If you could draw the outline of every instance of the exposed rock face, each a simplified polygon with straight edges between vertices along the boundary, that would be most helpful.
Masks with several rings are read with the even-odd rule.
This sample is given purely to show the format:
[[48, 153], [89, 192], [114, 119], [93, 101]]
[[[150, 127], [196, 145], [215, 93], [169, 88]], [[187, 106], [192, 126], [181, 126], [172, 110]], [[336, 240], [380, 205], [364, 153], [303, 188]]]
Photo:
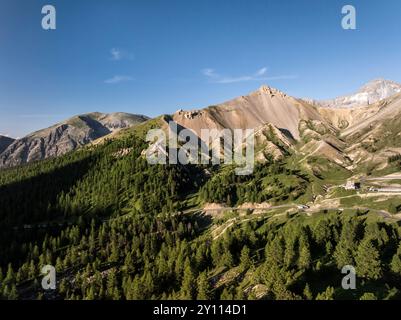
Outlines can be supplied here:
[[334, 164], [346, 168], [350, 168], [356, 163], [369, 161], [386, 165], [388, 156], [401, 153], [401, 92], [401, 86], [392, 81], [382, 80], [376, 80], [368, 83], [357, 94], [332, 100], [324, 106], [313, 100], [298, 99], [290, 96], [276, 89], [264, 86], [248, 95], [239, 97], [229, 101], [203, 109], [188, 111], [179, 110], [171, 118], [182, 127], [190, 129], [200, 137], [202, 129], [255, 129], [255, 135], [257, 148], [256, 157], [262, 159], [265, 154], [269, 154], [275, 157], [279, 157], [289, 153], [295, 153], [302, 156], [302, 161], [312, 157], [322, 157]]
[[392, 96], [401, 92], [401, 84], [389, 80], [378, 79], [371, 81], [362, 87], [355, 93], [330, 100], [318, 101], [313, 101], [318, 104], [324, 107], [339, 108], [352, 108], [356, 107], [367, 106], [388, 98]]
[[192, 129], [200, 136], [200, 129], [221, 129], [225, 128], [236, 129], [244, 129], [257, 128], [265, 124], [270, 123], [279, 128], [286, 129], [295, 139], [299, 139], [299, 131], [298, 127], [300, 120], [305, 119], [322, 120], [321, 116], [315, 108], [307, 103], [289, 96], [276, 89], [263, 85], [260, 89], [249, 94], [206, 109], [191, 111], [178, 111], [173, 116], [174, 121], [184, 127]]
[[103, 114], [98, 118], [98, 122], [102, 124], [103, 126], [111, 131], [119, 130], [120, 129], [130, 127], [137, 124], [145, 121], [149, 119], [149, 118], [145, 116], [118, 112], [119, 113]]
[[[187, 111], [181, 109], [162, 121], [164, 129], [168, 128], [168, 120], [176, 122], [180, 130], [184, 128], [191, 129], [199, 138], [203, 129], [254, 129], [257, 146], [256, 156], [261, 159], [268, 153], [276, 158], [291, 153], [301, 154], [303, 160], [313, 156], [320, 156], [348, 168], [354, 163], [368, 159], [378, 159], [384, 163], [389, 155], [401, 153], [401, 85], [387, 80], [374, 80], [363, 86], [358, 93], [324, 102], [294, 98], [274, 88], [264, 86], [246, 96], [241, 96], [232, 100], [206, 108]], [[130, 127], [149, 119], [143, 116], [121, 113], [104, 114], [100, 113], [92, 113], [75, 117], [46, 129], [38, 131], [15, 141], [5, 137], [0, 137], [0, 167], [7, 167], [61, 155], [94, 141], [98, 142], [122, 128]], [[212, 141], [221, 138], [211, 136]]]
[[2, 148], [3, 145], [0, 138], [0, 168], [14, 166], [51, 157], [59, 156], [77, 148], [77, 147], [85, 145], [116, 130], [132, 126], [147, 120], [145, 116], [122, 113], [102, 114], [104, 113], [91, 113], [77, 116], [55, 125], [49, 128], [38, 131], [20, 139], [13, 140]]

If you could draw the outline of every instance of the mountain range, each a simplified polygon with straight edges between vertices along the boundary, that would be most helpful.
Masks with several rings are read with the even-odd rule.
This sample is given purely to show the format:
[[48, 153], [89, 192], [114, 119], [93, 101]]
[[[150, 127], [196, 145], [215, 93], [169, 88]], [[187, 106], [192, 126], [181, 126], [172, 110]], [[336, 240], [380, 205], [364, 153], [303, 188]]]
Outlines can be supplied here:
[[[401, 93], [381, 95], [378, 101], [351, 107], [327, 106], [297, 98], [266, 85], [244, 96], [205, 108], [188, 111], [183, 110], [151, 119], [139, 115], [94, 113], [77, 116], [18, 140], [0, 136], [1, 158], [5, 167], [26, 164], [0, 171], [0, 280], [0, 299], [132, 300], [149, 299], [317, 299], [401, 299], [401, 177]], [[143, 155], [145, 150], [158, 145], [146, 142], [145, 136], [150, 129], [175, 130], [187, 128], [199, 135], [201, 129], [254, 129], [256, 162], [251, 175], [237, 175], [230, 164], [150, 165]], [[339, 279], [344, 265], [355, 266], [362, 285], [353, 290], [343, 290]], [[54, 266], [57, 272], [57, 288], [47, 293], [40, 285], [43, 277], [38, 266], [43, 264]], [[371, 88], [378, 84], [376, 80], [364, 87]], [[168, 126], [174, 120], [178, 126]]]
[[121, 129], [133, 126], [149, 119], [144, 116], [125, 113], [114, 113], [108, 114], [96, 112], [87, 114], [79, 115], [45, 129], [40, 130], [30, 134], [20, 139], [13, 139], [5, 137], [0, 137], [0, 167], [9, 167], [56, 156], [62, 155], [79, 147], [87, 144], [99, 138], [103, 137]]
[[350, 108], [363, 106], [367, 106], [390, 97], [396, 94], [401, 92], [401, 85], [393, 81], [382, 79], [377, 79], [372, 81], [371, 81], [363, 86], [356, 92], [352, 94], [340, 97], [330, 100], [326, 100], [318, 101], [317, 103], [324, 107], [341, 108]]
[[[368, 83], [355, 93], [330, 100], [320, 101], [294, 98], [279, 90], [265, 85], [247, 95], [219, 104], [200, 109], [187, 111], [178, 110], [170, 118], [184, 128], [190, 129], [200, 136], [200, 130], [204, 128], [214, 129], [255, 128], [258, 148], [257, 159], [264, 160], [266, 152], [278, 157], [287, 152], [295, 152], [305, 159], [312, 156], [321, 156], [336, 164], [348, 169], [362, 163], [368, 163], [374, 166], [384, 166], [388, 157], [401, 152], [397, 137], [401, 134], [397, 120], [401, 118], [401, 85], [389, 80], [378, 79]], [[150, 119], [146, 116], [123, 113], [106, 114], [97, 112], [88, 114], [79, 115], [45, 129], [38, 131], [16, 140], [6, 137], [0, 136], [0, 167], [9, 167], [61, 155], [99, 139], [117, 134], [123, 128], [134, 127]]]
[[[323, 103], [312, 103], [303, 99], [294, 98], [276, 89], [265, 86], [247, 95], [213, 106], [204, 109], [189, 111], [178, 110], [171, 118], [183, 127], [191, 129], [199, 135], [202, 128], [215, 128], [219, 129], [228, 128], [255, 129], [259, 153], [256, 159], [264, 159], [264, 154], [269, 153], [276, 156], [281, 156], [286, 151], [298, 154], [303, 161], [315, 156], [321, 157], [348, 170], [352, 170], [362, 164], [383, 169], [387, 164], [388, 157], [401, 153], [401, 145], [399, 137], [401, 133], [400, 125], [401, 113], [401, 85], [385, 80], [373, 80], [356, 93]], [[358, 96], [364, 97], [359, 104], [350, 106], [350, 101], [356, 101]]]

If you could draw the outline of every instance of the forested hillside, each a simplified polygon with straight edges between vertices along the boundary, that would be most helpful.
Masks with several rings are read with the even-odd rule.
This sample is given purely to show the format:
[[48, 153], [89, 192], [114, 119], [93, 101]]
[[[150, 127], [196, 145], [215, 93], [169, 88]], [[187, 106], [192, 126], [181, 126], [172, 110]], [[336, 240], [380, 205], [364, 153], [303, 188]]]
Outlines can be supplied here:
[[[289, 169], [285, 160], [270, 160], [257, 166], [253, 175], [243, 177], [235, 176], [229, 167], [210, 167], [171, 165], [149, 165], [141, 154], [147, 145], [136, 135], [128, 134], [95, 147], [88, 147], [61, 157], [0, 172], [0, 294], [3, 299], [259, 299], [372, 299], [399, 298], [401, 263], [400, 228], [395, 224], [389, 224], [367, 211], [323, 212], [311, 218], [300, 212], [238, 216], [235, 211], [215, 218], [196, 209], [208, 202], [224, 203], [233, 206], [245, 203], [269, 201], [275, 204], [284, 204], [304, 197], [313, 182], [313, 177], [295, 168]], [[357, 290], [345, 291], [341, 289], [341, 267], [347, 264], [356, 266], [359, 279]], [[57, 288], [53, 291], [44, 291], [41, 287], [41, 267], [49, 264], [54, 265], [57, 272]], [[211, 231], [225, 228], [215, 237]], [[234, 217], [240, 219], [232, 224], [228, 224]]]

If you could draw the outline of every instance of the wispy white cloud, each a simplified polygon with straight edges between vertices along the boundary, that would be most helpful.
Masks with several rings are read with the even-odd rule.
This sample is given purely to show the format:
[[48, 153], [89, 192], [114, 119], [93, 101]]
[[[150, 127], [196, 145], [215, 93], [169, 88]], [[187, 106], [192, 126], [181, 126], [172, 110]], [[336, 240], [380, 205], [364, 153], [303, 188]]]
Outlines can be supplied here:
[[267, 72], [267, 68], [266, 67], [264, 67], [260, 69], [256, 72], [257, 77], [258, 76], [262, 76]]
[[121, 49], [117, 48], [112, 48], [110, 51], [111, 58], [110, 59], [114, 61], [127, 60], [132, 60], [134, 59], [134, 55], [133, 54]]
[[250, 81], [269, 81], [273, 80], [294, 79], [298, 77], [295, 75], [286, 75], [270, 76], [266, 76], [267, 68], [263, 67], [258, 70], [254, 73], [250, 75], [232, 76], [222, 75], [218, 73], [213, 69], [209, 68], [202, 70], [202, 74], [210, 80], [210, 82], [217, 83], [225, 84], [230, 83]]
[[111, 56], [111, 60], [121, 60], [121, 53], [119, 49], [113, 48], [110, 51]]
[[123, 82], [131, 81], [134, 79], [130, 76], [122, 75], [116, 75], [111, 78], [105, 80], [104, 83], [109, 84], [115, 84]]
[[214, 78], [219, 77], [219, 75], [215, 73], [214, 69], [203, 69], [202, 72], [205, 76], [212, 78]]

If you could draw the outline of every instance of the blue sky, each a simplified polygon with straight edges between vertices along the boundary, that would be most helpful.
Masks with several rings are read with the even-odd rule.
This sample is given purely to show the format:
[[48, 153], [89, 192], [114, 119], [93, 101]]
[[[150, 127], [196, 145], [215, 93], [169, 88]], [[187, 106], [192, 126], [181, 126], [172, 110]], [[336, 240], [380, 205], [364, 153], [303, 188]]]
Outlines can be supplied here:
[[[205, 107], [252, 91], [265, 83], [298, 97], [329, 98], [353, 91], [369, 80], [380, 77], [401, 82], [400, 0], [377, 1], [373, 0], [226, 0], [80, 0], [0, 0], [0, 133], [18, 137], [76, 114], [95, 111], [107, 112], [122, 111], [153, 116], [178, 110]], [[41, 28], [41, 9], [44, 4], [53, 4], [57, 11], [57, 30], [47, 32]], [[357, 12], [357, 30], [342, 30], [341, 25], [341, 7], [347, 4], [355, 5]]]

